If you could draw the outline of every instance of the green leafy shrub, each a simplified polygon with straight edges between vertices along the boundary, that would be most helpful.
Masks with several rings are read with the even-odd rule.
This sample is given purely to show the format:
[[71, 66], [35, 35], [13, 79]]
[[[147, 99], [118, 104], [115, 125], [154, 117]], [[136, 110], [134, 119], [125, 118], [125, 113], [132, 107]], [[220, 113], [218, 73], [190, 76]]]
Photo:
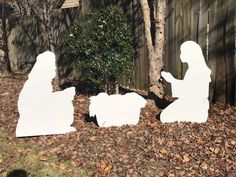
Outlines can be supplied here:
[[89, 14], [84, 17], [76, 24], [71, 27], [67, 32], [65, 38], [65, 43], [68, 47], [68, 53], [66, 59], [68, 64], [73, 63], [74, 67], [81, 73], [81, 80], [91, 84], [96, 85], [104, 90], [118, 83], [122, 77], [126, 76], [131, 74], [133, 69], [133, 61], [134, 49], [132, 43], [132, 37], [131, 32], [125, 18], [124, 14], [122, 10], [119, 6], [109, 6], [94, 13]]

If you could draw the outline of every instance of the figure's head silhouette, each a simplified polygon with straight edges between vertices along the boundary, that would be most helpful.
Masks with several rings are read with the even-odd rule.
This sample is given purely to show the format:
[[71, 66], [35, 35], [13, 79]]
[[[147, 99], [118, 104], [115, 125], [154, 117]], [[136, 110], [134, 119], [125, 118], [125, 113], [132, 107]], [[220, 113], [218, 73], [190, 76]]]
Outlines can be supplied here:
[[56, 67], [55, 54], [49, 51], [39, 54], [36, 60], [36, 62], [32, 70], [29, 75], [29, 79], [37, 79], [41, 81], [50, 81], [51, 83], [52, 79], [56, 76]]
[[187, 41], [183, 43], [180, 48], [181, 52], [180, 58], [182, 62], [185, 62], [191, 65], [192, 64], [202, 64], [203, 62], [205, 63], [204, 57], [200, 46], [197, 43], [193, 41]]

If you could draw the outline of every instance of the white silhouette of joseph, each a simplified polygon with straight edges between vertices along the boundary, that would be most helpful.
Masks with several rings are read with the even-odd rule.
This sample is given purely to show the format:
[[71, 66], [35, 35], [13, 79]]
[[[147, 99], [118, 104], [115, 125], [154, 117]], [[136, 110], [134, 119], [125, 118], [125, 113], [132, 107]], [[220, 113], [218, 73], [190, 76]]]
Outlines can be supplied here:
[[211, 81], [210, 75], [211, 73], [210, 69], [206, 65], [202, 51], [199, 45], [193, 41], [185, 41], [181, 46], [181, 53], [180, 58], [182, 62], [186, 62], [188, 65], [188, 70], [187, 70], [183, 80], [179, 80], [174, 78], [169, 72], [161, 72], [162, 77], [168, 82], [171, 83], [172, 96], [179, 98], [171, 104], [161, 112], [160, 118], [161, 122], [189, 121], [192, 122], [202, 123], [207, 121], [208, 115], [209, 103], [208, 99], [209, 93], [209, 84]]
[[25, 83], [23, 88], [20, 93], [18, 101], [18, 108], [20, 116], [17, 126], [16, 131], [16, 137], [33, 136], [43, 135], [58, 134], [63, 134], [68, 132], [75, 131], [75, 128], [70, 125], [73, 123], [73, 116], [74, 110], [72, 102], [75, 94], [75, 88], [73, 87], [68, 88], [62, 91], [53, 92], [52, 83], [51, 83], [56, 74], [55, 55], [51, 52], [47, 51], [37, 56], [35, 65], [28, 76], [28, 79]]

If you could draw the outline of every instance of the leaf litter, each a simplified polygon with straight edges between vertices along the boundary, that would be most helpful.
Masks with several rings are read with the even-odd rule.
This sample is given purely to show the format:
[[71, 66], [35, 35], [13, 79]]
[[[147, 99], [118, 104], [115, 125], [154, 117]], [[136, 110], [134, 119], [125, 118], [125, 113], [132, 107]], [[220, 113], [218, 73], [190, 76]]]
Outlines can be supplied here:
[[[160, 111], [151, 100], [141, 112], [140, 121], [137, 126], [129, 126], [102, 128], [98, 127], [92, 122], [85, 121], [88, 114], [89, 99], [88, 95], [83, 95], [78, 93], [75, 97], [74, 104], [75, 109], [74, 114], [75, 117], [73, 125], [78, 131], [64, 135], [33, 137], [16, 139], [15, 134], [15, 130], [19, 115], [17, 108], [17, 99], [25, 81], [26, 77], [15, 76], [11, 78], [0, 78], [0, 128], [7, 130], [7, 134], [1, 136], [0, 138], [6, 138], [10, 147], [15, 148], [22, 149], [17, 147], [17, 142], [23, 142], [30, 145], [35, 145], [39, 148], [38, 160], [48, 164], [52, 168], [59, 168], [62, 170], [70, 170], [68, 166], [70, 165], [74, 168], [87, 168], [93, 171], [92, 176], [226, 176], [231, 177], [236, 176], [236, 107], [218, 104], [210, 105], [208, 122], [200, 124], [185, 122], [168, 124], [162, 123], [157, 119], [157, 115]], [[0, 170], [3, 171], [10, 167], [13, 158], [17, 158], [10, 154], [8, 149], [0, 145], [0, 153], [5, 155], [0, 156]], [[58, 162], [48, 162], [51, 156], [55, 156]], [[28, 152], [23, 149], [20, 153], [23, 155]], [[69, 165], [63, 163], [67, 161]]]

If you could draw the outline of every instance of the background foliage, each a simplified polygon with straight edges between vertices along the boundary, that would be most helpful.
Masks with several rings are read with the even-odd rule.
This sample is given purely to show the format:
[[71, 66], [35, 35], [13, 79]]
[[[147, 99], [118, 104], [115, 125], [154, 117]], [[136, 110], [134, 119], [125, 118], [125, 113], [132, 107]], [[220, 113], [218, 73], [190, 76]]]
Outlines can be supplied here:
[[133, 62], [134, 50], [132, 43], [132, 37], [130, 29], [126, 22], [125, 16], [121, 8], [118, 6], [111, 5], [96, 12], [87, 15], [82, 18], [79, 23], [72, 26], [67, 32], [65, 38], [65, 42], [68, 47], [67, 53], [66, 62], [69, 66], [72, 62], [81, 75], [81, 80], [91, 84], [95, 85], [104, 90], [106, 90], [119, 82], [123, 76], [128, 75], [132, 73], [133, 66]]

